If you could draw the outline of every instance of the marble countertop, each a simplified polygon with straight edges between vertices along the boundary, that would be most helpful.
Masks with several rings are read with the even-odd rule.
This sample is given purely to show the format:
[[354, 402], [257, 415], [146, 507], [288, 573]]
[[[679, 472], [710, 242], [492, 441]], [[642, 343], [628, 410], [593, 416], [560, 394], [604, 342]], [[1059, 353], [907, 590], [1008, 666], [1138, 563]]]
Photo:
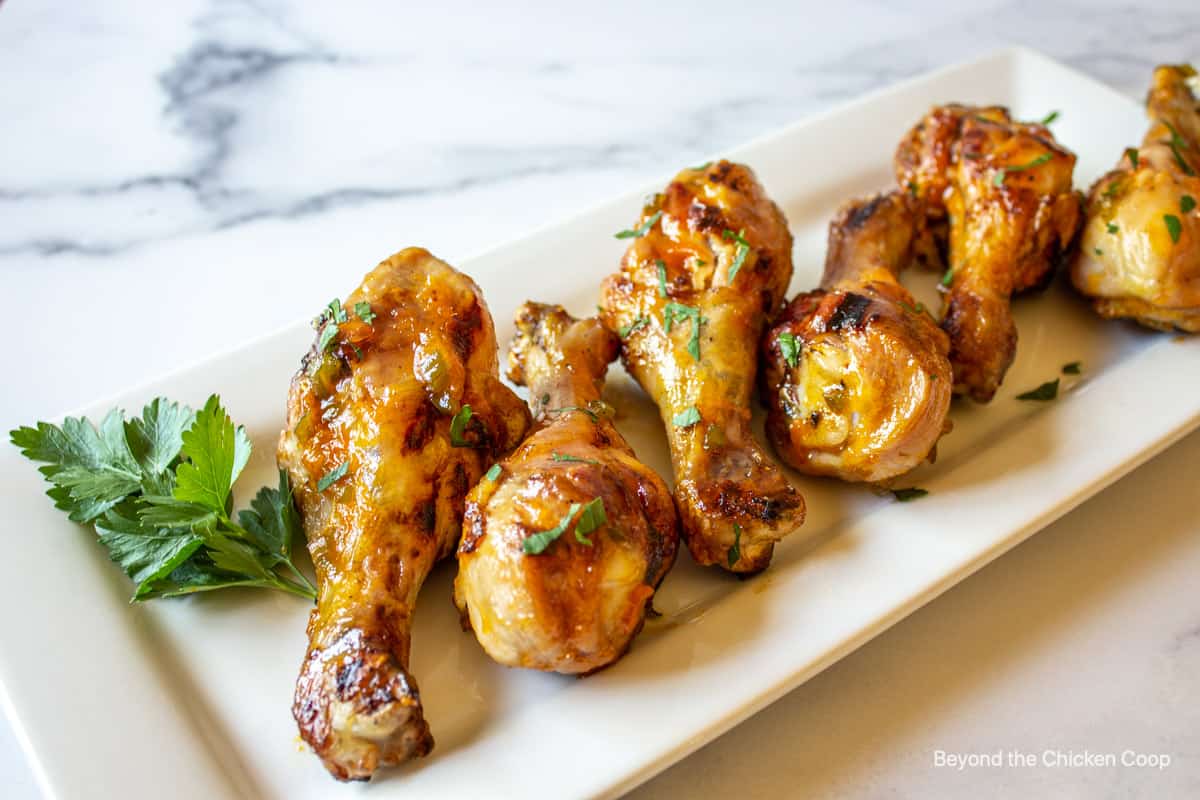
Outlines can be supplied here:
[[[0, 400], [3, 429], [60, 413], [256, 337], [306, 315], [400, 243], [421, 243], [451, 262], [582, 210], [634, 184], [882, 86], [1010, 43], [1030, 46], [1134, 95], [1141, 95], [1154, 63], [1200, 59], [1200, 8], [1193, 1], [1052, 3], [1029, 0], [959, 4], [849, 0], [835, 4], [662, 2], [591, 5], [527, 2], [450, 9], [449, 4], [279, 2], [275, 0], [116, 0], [101, 4], [0, 1], [0, 268], [16, 339], [3, 356], [10, 384]], [[1012, 553], [785, 698], [635, 792], [639, 796], [957, 796], [1166, 797], [1200, 796], [1200, 594], [1200, 524], [1194, 503], [1200, 435], [1193, 435]], [[936, 752], [1125, 750], [1171, 754], [1168, 767], [935, 767]], [[0, 731], [0, 784], [13, 800], [38, 796], [9, 728]]]

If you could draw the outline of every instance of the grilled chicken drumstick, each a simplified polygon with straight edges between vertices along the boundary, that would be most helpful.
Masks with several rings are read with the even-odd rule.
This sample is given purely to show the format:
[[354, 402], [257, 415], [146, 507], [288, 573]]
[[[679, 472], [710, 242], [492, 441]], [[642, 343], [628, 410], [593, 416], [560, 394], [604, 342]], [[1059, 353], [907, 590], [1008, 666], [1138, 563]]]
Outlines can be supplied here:
[[1106, 318], [1129, 317], [1150, 328], [1200, 333], [1200, 76], [1188, 65], [1157, 67], [1146, 105], [1151, 124], [1140, 148], [1127, 150], [1117, 168], [1100, 178], [1090, 189], [1087, 206], [1087, 222], [1070, 277], [1077, 289], [1092, 300], [1096, 311]]
[[675, 496], [687, 545], [698, 564], [715, 564], [745, 574], [766, 568], [775, 542], [804, 522], [804, 500], [755, 442], [750, 429], [750, 397], [754, 386], [757, 344], [766, 323], [777, 314], [792, 273], [791, 238], [782, 214], [747, 167], [722, 161], [684, 171], [645, 207], [636, 227], [620, 236], [633, 239], [618, 272], [605, 280], [601, 312], [606, 326], [623, 336], [622, 359], [627, 369], [657, 403], [666, 427], [676, 479]]
[[799, 471], [855, 481], [879, 482], [903, 474], [930, 456], [945, 428], [952, 392], [948, 337], [896, 279], [912, 259], [916, 218], [903, 194], [895, 193], [849, 202], [831, 222], [825, 270], [819, 289], [797, 296], [763, 340], [762, 397], [768, 409], [767, 434], [780, 457]]
[[377, 768], [426, 754], [433, 745], [416, 685], [408, 671], [411, 618], [418, 590], [436, 560], [453, 552], [460, 535], [465, 495], [492, 462], [517, 444], [531, 422], [527, 408], [497, 377], [497, 347], [492, 320], [475, 283], [424, 250], [413, 248], [399, 252], [376, 267], [342, 306], [335, 302], [323, 317], [319, 338], [290, 385], [287, 426], [278, 445], [278, 461], [290, 475], [317, 575], [318, 601], [307, 626], [310, 644], [296, 687], [293, 712], [303, 738], [338, 779], [368, 779]]
[[599, 396], [608, 364], [616, 357], [620, 341], [595, 319], [575, 320], [560, 307], [526, 302], [516, 315], [517, 336], [509, 355], [509, 378], [528, 387], [538, 414], [532, 433], [511, 456], [492, 469], [468, 496], [455, 590], [455, 602], [486, 652], [500, 664], [573, 674], [590, 673], [619, 659], [641, 627], [657, 586], [674, 561], [678, 545], [678, 521], [669, 489], [653, 471], [639, 462], [612, 422]]
[[1011, 294], [1046, 284], [1075, 237], [1080, 217], [1080, 197], [1071, 189], [1075, 156], [1059, 145], [1045, 125], [1014, 122], [1005, 108], [949, 105], [932, 109], [903, 139], [896, 153], [895, 166], [898, 183], [920, 201], [933, 227], [949, 222], [949, 268], [942, 326], [950, 338], [955, 390], [983, 404], [991, 400], [1015, 355], [1017, 333], [1009, 305]]

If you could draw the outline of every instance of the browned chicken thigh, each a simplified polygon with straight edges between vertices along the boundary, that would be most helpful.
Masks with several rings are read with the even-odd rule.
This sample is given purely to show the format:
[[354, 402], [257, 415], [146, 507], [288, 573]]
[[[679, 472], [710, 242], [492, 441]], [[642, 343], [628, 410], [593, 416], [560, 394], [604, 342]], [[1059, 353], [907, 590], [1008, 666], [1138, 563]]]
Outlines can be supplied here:
[[1200, 78], [1191, 65], [1157, 67], [1146, 104], [1151, 123], [1140, 148], [1127, 150], [1117, 168], [1100, 178], [1091, 188], [1087, 204], [1087, 221], [1071, 275], [1075, 287], [1092, 301], [1098, 313], [1108, 318], [1127, 317], [1151, 328], [1200, 332]]
[[739, 573], [759, 572], [769, 564], [775, 542], [803, 524], [804, 500], [754, 440], [750, 427], [750, 398], [755, 384], [757, 345], [764, 327], [778, 312], [792, 273], [791, 238], [785, 219], [747, 167], [722, 161], [683, 171], [644, 207], [636, 228], [618, 235], [633, 240], [617, 273], [605, 279], [601, 313], [606, 326], [623, 336], [622, 363], [656, 402], [666, 426], [676, 480], [675, 496], [687, 545], [698, 564], [716, 564]]
[[928, 225], [937, 230], [948, 224], [949, 260], [942, 325], [950, 338], [955, 390], [983, 403], [992, 399], [1015, 355], [1017, 332], [1010, 308], [1011, 294], [1046, 284], [1074, 239], [1080, 221], [1080, 197], [1071, 189], [1075, 155], [1058, 145], [1045, 125], [1015, 122], [1004, 108], [949, 105], [932, 109], [903, 139], [894, 159], [898, 182], [924, 207]]
[[620, 658], [642, 625], [656, 588], [674, 561], [678, 545], [678, 522], [670, 492], [660, 477], [638, 460], [613, 423], [600, 394], [607, 366], [616, 356], [620, 341], [595, 319], [575, 320], [560, 307], [527, 302], [516, 314], [517, 335], [509, 356], [509, 378], [528, 387], [537, 416], [533, 432], [511, 456], [494, 467], [468, 496], [454, 601], [486, 652], [500, 664], [573, 674], [590, 673]]
[[288, 473], [299, 505], [317, 577], [318, 600], [308, 624], [309, 648], [297, 682], [293, 711], [302, 736], [337, 779], [367, 779], [380, 767], [426, 754], [433, 745], [416, 684], [408, 669], [412, 614], [419, 589], [435, 561], [453, 552], [458, 542], [466, 494], [492, 462], [517, 444], [531, 422], [526, 406], [498, 379], [497, 348], [492, 320], [477, 286], [467, 277], [419, 248], [399, 252], [376, 267], [343, 305], [335, 301], [319, 321], [318, 339], [291, 383], [286, 427], [278, 446], [278, 462]]
[[819, 289], [797, 296], [763, 340], [762, 398], [768, 409], [767, 435], [784, 461], [800, 471], [855, 481], [880, 482], [905, 473], [930, 456], [947, 425], [952, 380], [948, 337], [896, 279], [912, 259], [917, 220], [903, 194], [894, 193], [848, 202], [831, 222], [825, 270]]

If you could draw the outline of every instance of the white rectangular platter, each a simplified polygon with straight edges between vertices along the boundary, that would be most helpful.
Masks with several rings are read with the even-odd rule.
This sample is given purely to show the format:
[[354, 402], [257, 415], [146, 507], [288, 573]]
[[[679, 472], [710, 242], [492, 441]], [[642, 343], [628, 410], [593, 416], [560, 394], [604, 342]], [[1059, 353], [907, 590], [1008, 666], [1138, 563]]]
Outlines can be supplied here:
[[[1098, 319], [1061, 284], [1018, 303], [1019, 355], [995, 401], [984, 408], [957, 401], [937, 461], [903, 482], [929, 490], [929, 496], [904, 504], [861, 487], [793, 476], [807, 498], [810, 515], [803, 531], [782, 543], [768, 572], [748, 581], [697, 568], [683, 552], [655, 602], [663, 616], [649, 624], [628, 656], [611, 669], [582, 680], [508, 670], [489, 661], [471, 636], [461, 631], [449, 599], [453, 563], [437, 569], [420, 598], [412, 662], [438, 746], [428, 759], [383, 773], [368, 786], [336, 784], [300, 743], [290, 713], [291, 688], [304, 651], [307, 604], [294, 597], [249, 591], [132, 606], [129, 584], [87, 534], [50, 507], [37, 472], [10, 447], [0, 448], [4, 559], [0, 559], [0, 678], [3, 701], [48, 796], [207, 798], [470, 797], [568, 798], [617, 795], [681, 758], [812, 676], [1158, 452], [1200, 423], [1200, 338], [1151, 333]], [[1079, 155], [1076, 184], [1084, 188], [1144, 133], [1142, 109], [1114, 91], [1029, 51], [1013, 50], [916, 79], [720, 155], [750, 164], [788, 216], [796, 240], [794, 292], [815, 286], [822, 268], [826, 222], [841, 201], [889, 186], [891, 155], [900, 136], [931, 104], [949, 101], [1006, 104], [1024, 119], [1061, 111], [1053, 131]], [[561, 302], [578, 315], [591, 312], [601, 277], [614, 269], [625, 245], [611, 236], [634, 220], [645, 194], [666, 184], [664, 178], [572, 220], [458, 264], [481, 283], [505, 344], [514, 308], [527, 298]], [[240, 483], [242, 500], [272, 478], [274, 442], [283, 419], [286, 385], [313, 333], [305, 321], [283, 332], [83, 411], [95, 419], [114, 403], [133, 411], [159, 393], [197, 406], [217, 391], [254, 440], [255, 454]], [[616, 365], [606, 395], [618, 409], [620, 426], [643, 459], [669, 478], [670, 468], [658, 414]], [[1083, 362], [1082, 376], [1064, 376], [1064, 392], [1051, 404], [1019, 402], [1013, 397], [1055, 376], [1069, 361]], [[935, 277], [912, 276], [908, 281], [930, 305]], [[346, 292], [374, 264], [344, 264]]]

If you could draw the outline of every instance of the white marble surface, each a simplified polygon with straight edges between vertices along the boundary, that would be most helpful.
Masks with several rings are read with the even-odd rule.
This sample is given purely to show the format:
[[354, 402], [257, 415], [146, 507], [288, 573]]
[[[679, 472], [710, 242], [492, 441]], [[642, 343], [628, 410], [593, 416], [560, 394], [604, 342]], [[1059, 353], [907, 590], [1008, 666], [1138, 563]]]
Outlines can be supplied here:
[[[1135, 3], [977, 2], [944, 9], [932, 2], [742, 3], [483, 4], [446, 9], [447, 4], [210, 0], [77, 2], [9, 0], [0, 4], [0, 270], [13, 337], [3, 355], [9, 390], [0, 395], [0, 425], [54, 415], [308, 316], [376, 259], [404, 243], [422, 243], [451, 261], [587, 208], [619, 190], [875, 88], [1013, 42], [1033, 47], [1138, 96], [1155, 62], [1200, 59], [1200, 7], [1189, 0]], [[1153, 797], [1200, 797], [1200, 591], [1200, 521], [1194, 507], [1200, 438], [1193, 436], [1013, 553], [780, 702], [639, 790], [640, 796], [962, 796]], [[1046, 768], [950, 770], [932, 767], [933, 750], [1121, 750], [1127, 747], [1176, 757], [1167, 770]], [[7, 799], [37, 796], [9, 730], [0, 733], [0, 783]]]

